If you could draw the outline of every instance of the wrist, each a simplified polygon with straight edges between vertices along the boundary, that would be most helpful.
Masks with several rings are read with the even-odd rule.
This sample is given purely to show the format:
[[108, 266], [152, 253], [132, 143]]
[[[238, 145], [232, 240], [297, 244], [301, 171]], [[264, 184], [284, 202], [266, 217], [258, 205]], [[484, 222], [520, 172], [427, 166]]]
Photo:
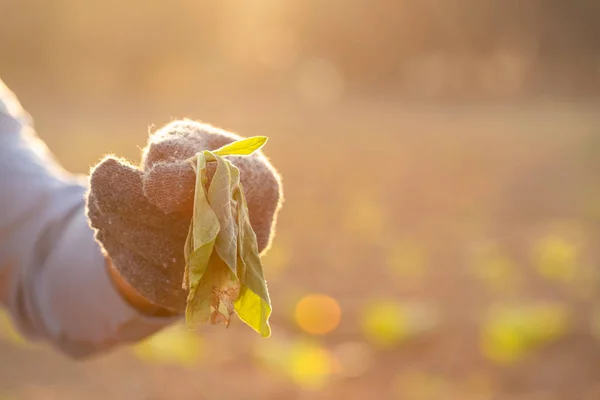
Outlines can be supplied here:
[[108, 274], [116, 289], [124, 300], [130, 305], [144, 315], [155, 317], [172, 317], [179, 314], [172, 312], [152, 303], [138, 292], [137, 290], [124, 280], [117, 269], [108, 257], [106, 259], [106, 266]]

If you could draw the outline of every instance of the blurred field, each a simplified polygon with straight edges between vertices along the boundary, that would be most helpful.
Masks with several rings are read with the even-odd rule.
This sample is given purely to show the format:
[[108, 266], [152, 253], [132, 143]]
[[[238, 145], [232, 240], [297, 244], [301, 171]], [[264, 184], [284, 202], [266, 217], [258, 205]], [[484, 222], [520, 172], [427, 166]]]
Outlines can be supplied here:
[[[27, 345], [0, 317], [0, 400], [72, 399], [325, 399], [600, 400], [600, 123], [599, 103], [594, 95], [575, 96], [558, 93], [530, 96], [517, 91], [480, 91], [459, 95], [419, 83], [410, 96], [395, 83], [379, 86], [324, 57], [301, 57], [288, 69], [276, 73], [209, 53], [200, 45], [196, 53], [214, 55], [212, 68], [176, 59], [171, 63], [152, 62], [152, 45], [142, 45], [142, 38], [159, 43], [148, 26], [132, 37], [125, 19], [115, 21], [115, 32], [124, 32], [131, 42], [119, 51], [98, 45], [95, 50], [108, 58], [94, 57], [80, 48], [66, 58], [68, 43], [75, 43], [89, 22], [95, 29], [82, 43], [111, 43], [98, 21], [110, 22], [109, 13], [77, 14], [78, 25], [57, 25], [56, 38], [48, 41], [61, 57], [40, 51], [42, 39], [27, 35], [27, 48], [45, 55], [37, 68], [27, 51], [16, 52], [16, 38], [4, 49], [12, 57], [0, 60], [0, 73], [35, 119], [37, 132], [67, 169], [84, 174], [107, 152], [138, 161], [151, 125], [159, 126], [175, 118], [199, 119], [247, 136], [270, 136], [265, 152], [282, 173], [286, 198], [274, 246], [264, 260], [274, 307], [273, 336], [265, 341], [235, 320], [230, 328], [208, 327], [193, 335], [175, 326], [141, 344], [131, 345], [87, 363], [74, 363], [44, 347]], [[172, 32], [158, 52], [173, 47], [173, 54], [186, 53], [176, 45], [196, 26], [188, 20], [180, 35]], [[126, 55], [146, 53], [148, 65], [129, 64]], [[248, 32], [262, 20], [237, 16], [237, 21], [251, 21]], [[229, 41], [242, 48], [247, 43], [237, 36]], [[13, 22], [12, 37], [26, 31]], [[148, 25], [152, 14], [161, 7], [149, 5]], [[492, 80], [508, 76], [497, 71]]]

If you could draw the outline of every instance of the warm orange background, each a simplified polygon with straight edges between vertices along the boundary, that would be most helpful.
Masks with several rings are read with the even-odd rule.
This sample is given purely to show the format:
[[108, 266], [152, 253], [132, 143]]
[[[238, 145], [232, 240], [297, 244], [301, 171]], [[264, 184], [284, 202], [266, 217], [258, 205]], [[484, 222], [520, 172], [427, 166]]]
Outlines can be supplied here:
[[0, 315], [0, 399], [125, 399], [129, 400], [188, 399], [532, 399], [600, 399], [600, 118], [597, 96], [600, 92], [599, 6], [590, 1], [411, 0], [279, 1], [272, 0], [148, 1], [0, 0], [0, 75], [34, 117], [39, 134], [66, 168], [84, 174], [107, 152], [138, 161], [150, 126], [185, 117], [202, 120], [246, 136], [269, 135], [265, 151], [282, 173], [286, 197], [274, 246], [264, 261], [274, 307], [273, 336], [266, 341], [240, 323], [188, 333], [177, 326], [145, 342], [83, 364], [72, 362], [48, 349], [23, 343], [4, 315]]

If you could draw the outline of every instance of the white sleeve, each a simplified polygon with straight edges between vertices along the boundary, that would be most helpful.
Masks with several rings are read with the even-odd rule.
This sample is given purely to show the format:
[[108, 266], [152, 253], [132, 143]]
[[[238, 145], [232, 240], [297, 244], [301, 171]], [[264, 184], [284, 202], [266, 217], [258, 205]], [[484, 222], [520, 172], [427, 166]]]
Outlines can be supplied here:
[[31, 340], [41, 340], [59, 349], [70, 356], [79, 358], [105, 351], [119, 344], [139, 340], [174, 322], [177, 318], [154, 318], [143, 316], [128, 304], [115, 289], [105, 266], [105, 259], [88, 223], [85, 212], [86, 179], [69, 174], [58, 165], [44, 144], [35, 134], [29, 118], [12, 93], [0, 82], [0, 301], [4, 302], [21, 333]]

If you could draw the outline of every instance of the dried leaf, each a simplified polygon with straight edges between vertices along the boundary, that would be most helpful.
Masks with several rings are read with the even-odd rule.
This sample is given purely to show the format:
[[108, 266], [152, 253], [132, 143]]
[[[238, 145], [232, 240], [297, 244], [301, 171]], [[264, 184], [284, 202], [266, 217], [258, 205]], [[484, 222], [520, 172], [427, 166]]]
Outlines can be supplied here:
[[217, 167], [213, 176], [208, 192], [208, 201], [217, 216], [220, 225], [220, 229], [215, 242], [215, 249], [218, 255], [222, 258], [233, 273], [235, 273], [237, 264], [237, 225], [234, 219], [232, 209], [232, 169], [236, 167], [223, 158], [206, 152], [206, 159], [213, 159], [217, 163]]
[[[264, 337], [269, 337], [271, 332], [268, 320], [271, 314], [271, 304], [260, 258], [255, 234], [250, 223], [247, 204], [240, 180], [240, 171], [228, 160], [222, 157], [228, 155], [249, 155], [261, 148], [267, 141], [267, 137], [254, 137], [232, 143], [212, 152], [206, 151], [197, 154], [190, 161], [197, 175], [194, 204], [194, 212], [184, 250], [186, 258], [186, 271], [184, 275], [183, 288], [189, 288], [186, 311], [186, 321], [190, 327], [209, 322], [216, 324], [223, 322], [228, 326], [233, 312], [237, 313], [238, 317]], [[207, 191], [205, 190], [207, 162], [217, 162], [217, 168]]]
[[198, 153], [196, 163], [196, 183], [193, 216], [190, 229], [191, 237], [185, 241], [192, 244], [183, 247], [186, 255], [186, 262], [187, 276], [185, 273], [183, 285], [187, 285], [189, 289], [186, 310], [186, 319], [189, 324], [198, 318], [203, 321], [206, 313], [207, 304], [204, 300], [204, 293], [198, 293], [198, 288], [201, 280], [205, 274], [210, 259], [212, 254], [215, 241], [220, 228], [218, 219], [216, 215], [208, 202], [202, 180], [205, 173], [206, 163], [205, 157]]

